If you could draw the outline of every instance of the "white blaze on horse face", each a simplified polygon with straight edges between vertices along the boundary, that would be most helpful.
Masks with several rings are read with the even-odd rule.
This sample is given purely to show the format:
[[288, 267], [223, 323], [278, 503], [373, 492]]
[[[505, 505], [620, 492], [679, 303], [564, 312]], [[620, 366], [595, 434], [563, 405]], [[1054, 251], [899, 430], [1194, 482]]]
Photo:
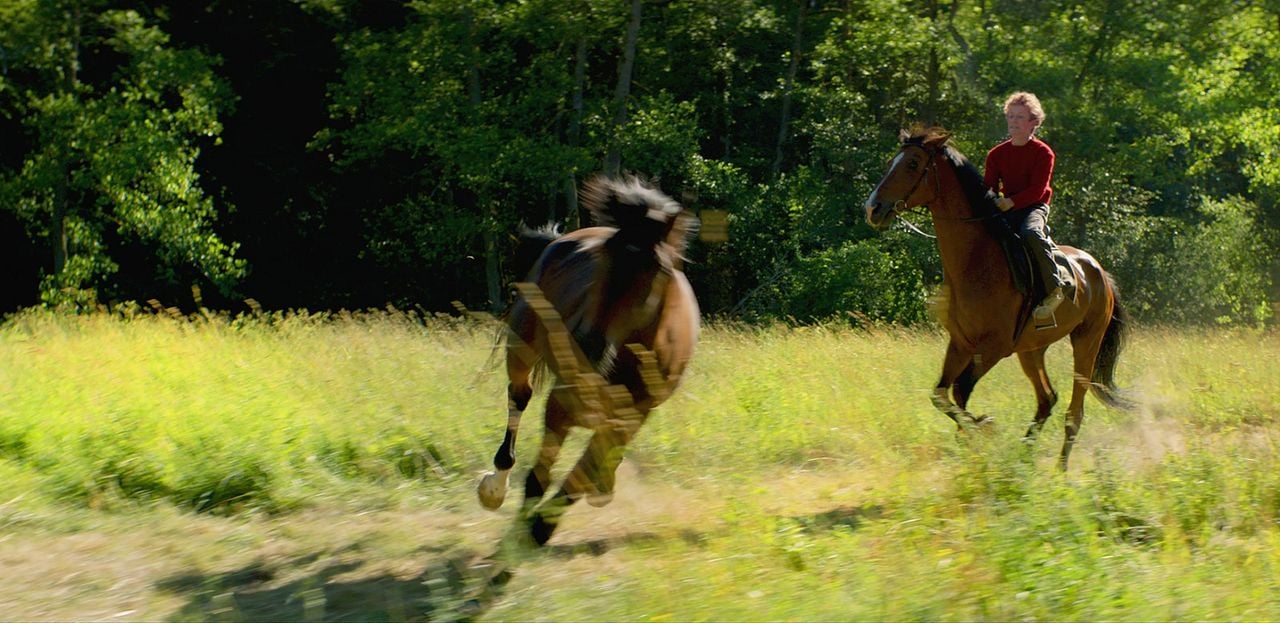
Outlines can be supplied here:
[[889, 177], [897, 168], [905, 156], [905, 152], [900, 151], [890, 163], [887, 173], [877, 185], [872, 194], [868, 199], [864, 206], [869, 222], [871, 219], [873, 211], [879, 204], [879, 193], [885, 182]]
[[889, 168], [890, 171], [894, 170], [899, 164], [906, 155], [905, 151], [900, 151], [896, 156], [891, 162]]

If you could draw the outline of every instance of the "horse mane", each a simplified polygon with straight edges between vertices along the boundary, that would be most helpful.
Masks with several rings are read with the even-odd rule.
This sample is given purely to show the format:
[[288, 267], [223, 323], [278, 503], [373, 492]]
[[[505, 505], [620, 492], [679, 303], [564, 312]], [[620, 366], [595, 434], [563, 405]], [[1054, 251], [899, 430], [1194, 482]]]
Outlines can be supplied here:
[[665, 218], [666, 226], [651, 243], [666, 243], [674, 252], [676, 257], [683, 258], [689, 239], [697, 232], [698, 224], [697, 218], [684, 210], [683, 206], [657, 188], [649, 180], [629, 174], [619, 178], [597, 175], [587, 180], [580, 194], [581, 201], [590, 212], [596, 225], [630, 231], [648, 229], [636, 226], [647, 222], [653, 223], [652, 215], [659, 214]]
[[984, 177], [974, 164], [961, 152], [950, 144], [951, 133], [940, 126], [914, 126], [909, 133], [904, 133], [903, 144], [917, 145], [923, 147], [931, 143], [938, 144], [947, 160], [952, 166], [964, 193], [976, 217], [983, 217], [1000, 212], [995, 203], [997, 196], [995, 192], [986, 185]]

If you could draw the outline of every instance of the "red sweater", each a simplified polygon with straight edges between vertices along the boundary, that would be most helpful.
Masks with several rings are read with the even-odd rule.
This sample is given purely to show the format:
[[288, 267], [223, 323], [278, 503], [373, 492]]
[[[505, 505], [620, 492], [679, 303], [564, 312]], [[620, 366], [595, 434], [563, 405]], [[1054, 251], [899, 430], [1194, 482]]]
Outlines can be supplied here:
[[1050, 184], [1056, 155], [1047, 144], [1034, 137], [1024, 146], [1015, 146], [1009, 139], [991, 149], [986, 158], [984, 180], [993, 191], [1000, 192], [1013, 201], [1013, 209], [1022, 209], [1038, 203], [1049, 203], [1053, 193]]

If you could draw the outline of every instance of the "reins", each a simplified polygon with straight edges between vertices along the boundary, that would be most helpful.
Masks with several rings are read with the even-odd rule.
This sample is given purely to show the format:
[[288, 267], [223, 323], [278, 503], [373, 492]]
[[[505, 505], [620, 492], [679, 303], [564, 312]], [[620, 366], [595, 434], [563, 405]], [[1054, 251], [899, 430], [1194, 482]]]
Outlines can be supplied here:
[[899, 212], [895, 210], [895, 217], [898, 223], [909, 232], [930, 239], [937, 239], [937, 236], [923, 231], [917, 226], [906, 218]]

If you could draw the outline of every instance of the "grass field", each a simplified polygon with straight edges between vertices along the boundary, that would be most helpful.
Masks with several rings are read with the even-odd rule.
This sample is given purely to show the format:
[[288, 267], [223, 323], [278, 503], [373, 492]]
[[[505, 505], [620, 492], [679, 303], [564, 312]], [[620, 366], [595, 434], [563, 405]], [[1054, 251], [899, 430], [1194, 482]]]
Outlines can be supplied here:
[[[1118, 380], [1141, 396], [1137, 412], [1113, 411], [1091, 399], [1069, 473], [1055, 470], [1070, 374], [1068, 345], [1050, 349], [1050, 373], [1064, 398], [1035, 446], [1020, 444], [1035, 399], [1016, 362], [1006, 361], [979, 383], [970, 407], [998, 420], [989, 431], [961, 436], [929, 403], [946, 339], [934, 330], [710, 326], [683, 387], [645, 426], [620, 471], [616, 499], [605, 509], [575, 505], [547, 549], [513, 557], [500, 583], [485, 582], [490, 556], [515, 515], [512, 499], [498, 514], [480, 510], [473, 493], [505, 425], [505, 379], [489, 361], [493, 327], [396, 313], [323, 316], [302, 314], [178, 319], [150, 314], [67, 317], [28, 312], [0, 324], [0, 618], [8, 620], [1062, 620], [1280, 620], [1280, 333], [1140, 328], [1119, 361]], [[540, 429], [536, 400], [521, 440], [515, 484], [532, 459]]]

